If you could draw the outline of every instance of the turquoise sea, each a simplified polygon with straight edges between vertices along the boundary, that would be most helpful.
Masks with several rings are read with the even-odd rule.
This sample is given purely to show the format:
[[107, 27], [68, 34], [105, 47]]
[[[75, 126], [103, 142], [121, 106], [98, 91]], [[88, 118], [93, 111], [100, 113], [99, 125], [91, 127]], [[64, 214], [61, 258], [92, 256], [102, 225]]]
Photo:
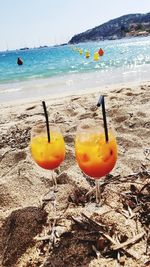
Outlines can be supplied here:
[[[81, 43], [77, 45], [70, 45], [30, 49], [26, 50], [21, 50], [0, 52], [0, 102], [30, 97], [71, 92], [83, 90], [88, 88], [92, 88], [120, 83], [144, 81], [149, 80], [150, 68], [150, 37], [137, 37], [135, 38], [97, 42]], [[94, 61], [93, 57], [94, 52], [98, 51], [100, 47], [104, 50], [104, 56], [98, 61]], [[22, 57], [24, 64], [19, 67], [16, 63], [18, 57]], [[90, 58], [85, 58], [85, 51], [90, 51]], [[81, 56], [75, 48], [79, 48], [83, 50], [83, 54]]]

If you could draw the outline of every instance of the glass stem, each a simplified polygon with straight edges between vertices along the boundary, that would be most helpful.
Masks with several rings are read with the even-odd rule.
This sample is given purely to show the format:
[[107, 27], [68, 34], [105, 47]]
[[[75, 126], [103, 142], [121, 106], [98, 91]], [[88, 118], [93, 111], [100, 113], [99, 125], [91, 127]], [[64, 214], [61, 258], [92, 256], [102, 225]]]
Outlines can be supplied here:
[[54, 170], [52, 170], [52, 176], [53, 184], [54, 192], [58, 191], [57, 190], [57, 182]]
[[101, 197], [100, 186], [99, 181], [100, 180], [96, 179], [96, 205], [99, 206], [100, 204]]

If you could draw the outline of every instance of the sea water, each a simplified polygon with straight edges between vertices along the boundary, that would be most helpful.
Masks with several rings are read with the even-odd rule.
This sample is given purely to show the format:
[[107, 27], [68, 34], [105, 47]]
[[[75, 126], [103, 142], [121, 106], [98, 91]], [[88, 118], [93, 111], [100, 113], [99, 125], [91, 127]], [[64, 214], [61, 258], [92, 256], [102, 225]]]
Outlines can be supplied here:
[[[73, 92], [87, 89], [115, 84], [119, 83], [147, 81], [150, 80], [149, 76], [150, 70], [150, 37], [138, 37], [134, 38], [117, 40], [82, 43], [75, 45], [68, 45], [20, 50], [0, 52], [0, 102], [6, 102], [10, 100], [25, 98], [29, 99], [32, 97], [57, 94]], [[103, 48], [104, 54], [98, 61], [94, 61], [93, 54], [100, 49], [98, 48]], [[23, 61], [23, 66], [17, 66], [17, 58], [20, 57]], [[84, 56], [86, 51], [90, 51], [90, 56], [88, 59]], [[82, 49], [83, 52], [80, 56], [79, 49]]]

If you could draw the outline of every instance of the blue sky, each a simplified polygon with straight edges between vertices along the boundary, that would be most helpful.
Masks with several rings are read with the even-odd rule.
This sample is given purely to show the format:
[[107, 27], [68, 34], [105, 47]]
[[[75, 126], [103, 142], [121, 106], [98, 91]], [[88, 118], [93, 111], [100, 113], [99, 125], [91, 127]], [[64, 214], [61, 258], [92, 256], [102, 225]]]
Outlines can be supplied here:
[[0, 50], [20, 48], [25, 46], [32, 47], [43, 45], [51, 45], [58, 44], [69, 41], [72, 36], [76, 34], [99, 25], [109, 20], [126, 14], [135, 13], [145, 13], [150, 12], [150, 0], [0, 0]]

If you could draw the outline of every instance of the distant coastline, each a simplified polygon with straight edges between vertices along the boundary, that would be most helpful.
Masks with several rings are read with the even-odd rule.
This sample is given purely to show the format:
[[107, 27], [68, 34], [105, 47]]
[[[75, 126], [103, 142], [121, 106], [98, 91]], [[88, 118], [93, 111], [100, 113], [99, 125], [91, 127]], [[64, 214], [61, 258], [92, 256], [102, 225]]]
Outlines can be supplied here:
[[150, 11], [149, 13], [143, 14], [131, 14], [122, 16], [109, 21], [103, 24], [88, 30], [82, 33], [76, 34], [78, 35], [73, 36], [69, 42], [69, 44], [75, 44], [83, 42], [95, 41], [112, 40], [121, 39], [126, 37], [130, 37], [149, 36], [150, 34]]

